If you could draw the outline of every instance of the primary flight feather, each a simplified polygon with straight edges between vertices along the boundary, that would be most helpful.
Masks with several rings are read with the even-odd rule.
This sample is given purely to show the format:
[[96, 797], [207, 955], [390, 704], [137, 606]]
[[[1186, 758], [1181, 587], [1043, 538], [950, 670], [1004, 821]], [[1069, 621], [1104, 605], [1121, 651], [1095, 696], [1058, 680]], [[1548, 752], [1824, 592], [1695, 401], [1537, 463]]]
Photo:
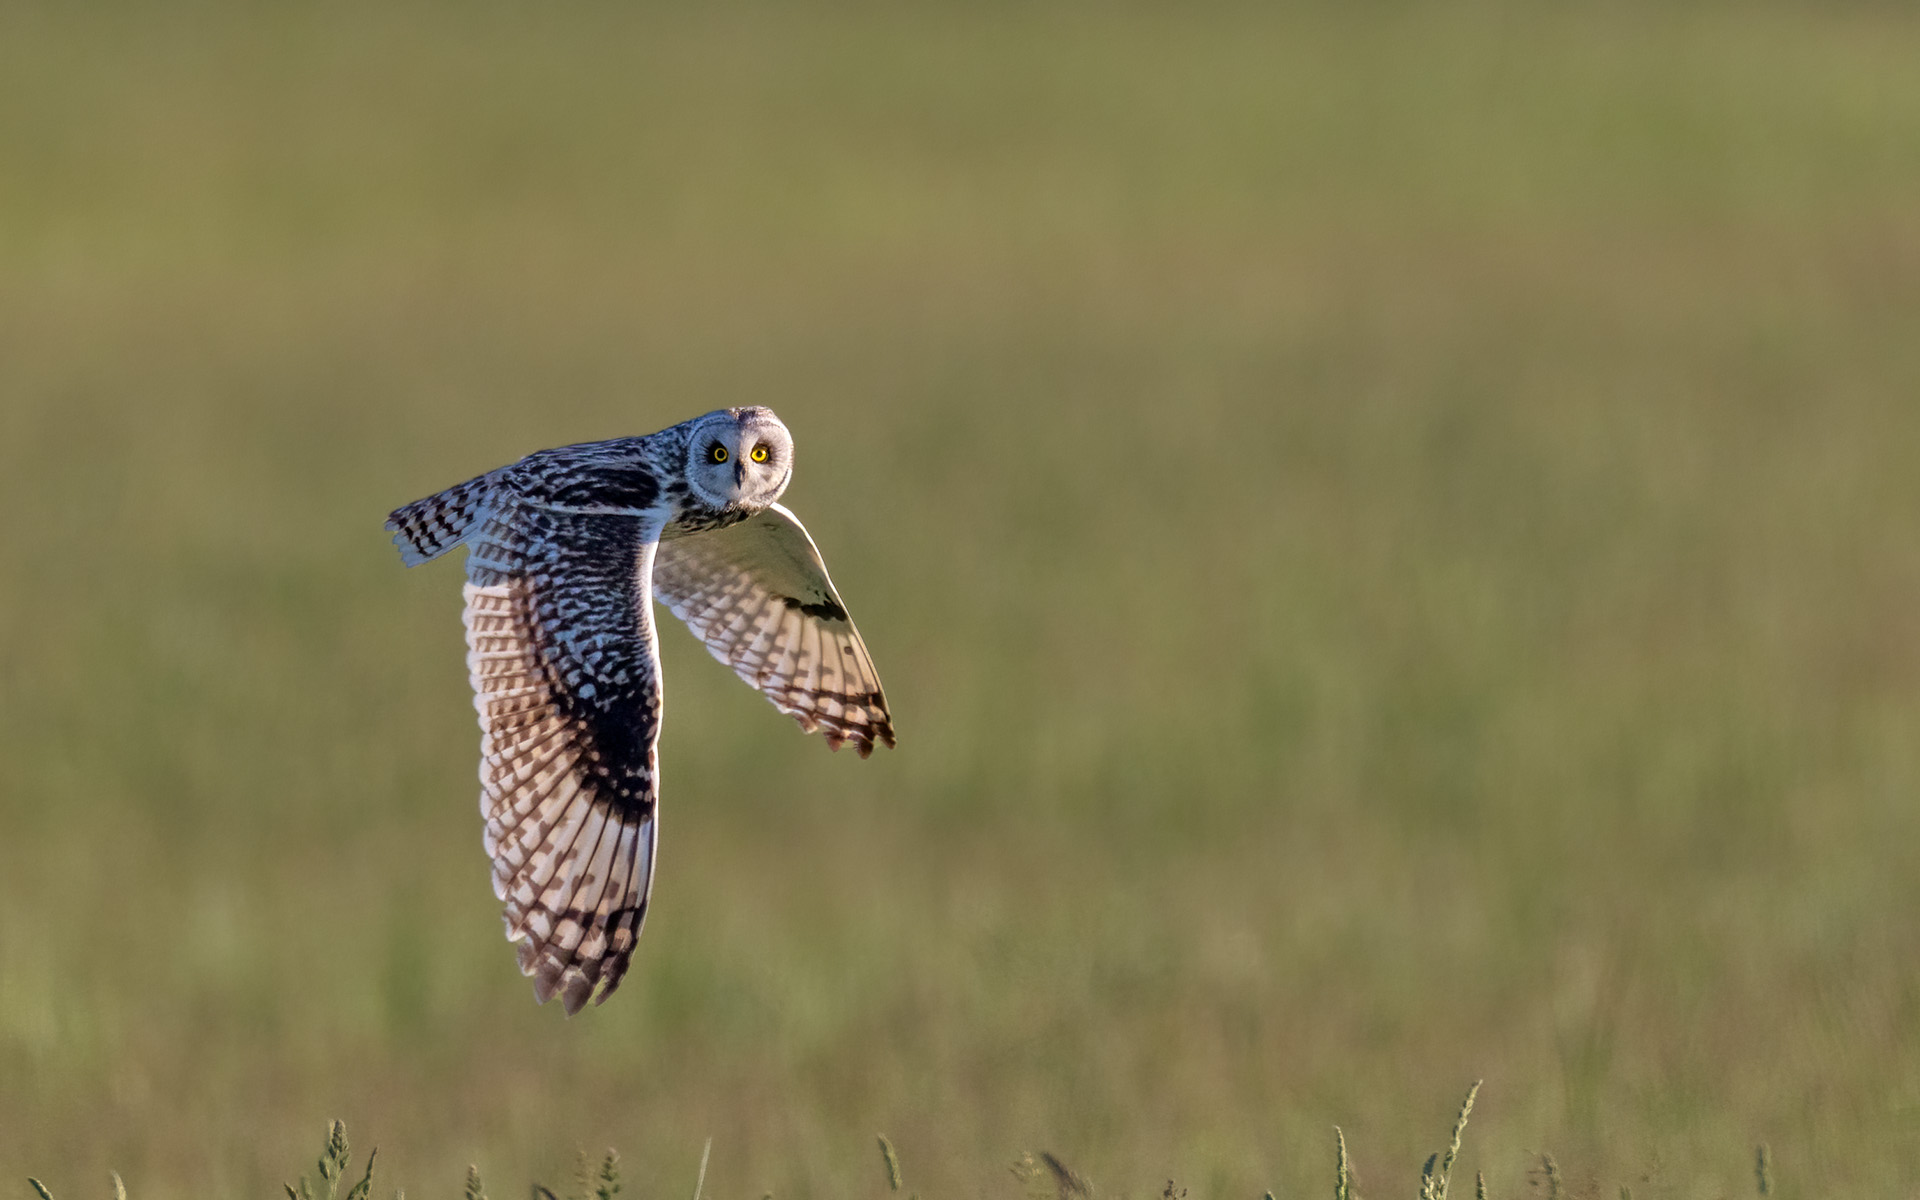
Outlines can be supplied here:
[[650, 435], [545, 450], [394, 511], [386, 524], [408, 567], [468, 545], [465, 621], [469, 671], [481, 728], [480, 802], [495, 893], [505, 906], [506, 931], [541, 1003], [558, 994], [569, 1015], [612, 994], [627, 969], [648, 903], [656, 850], [661, 679], [650, 601], [657, 599], [691, 628], [713, 654], [809, 732], [820, 731], [833, 749], [851, 742], [863, 757], [896, 739], [880, 680], [813, 543], [796, 516], [776, 503], [792, 477], [792, 436], [769, 408], [723, 409]]

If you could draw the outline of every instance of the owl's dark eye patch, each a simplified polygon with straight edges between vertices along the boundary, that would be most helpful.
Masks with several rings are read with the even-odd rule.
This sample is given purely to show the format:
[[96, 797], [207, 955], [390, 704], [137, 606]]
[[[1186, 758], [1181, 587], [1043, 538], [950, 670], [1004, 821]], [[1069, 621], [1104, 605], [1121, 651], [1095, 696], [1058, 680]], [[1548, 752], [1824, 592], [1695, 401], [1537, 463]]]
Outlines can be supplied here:
[[722, 464], [728, 461], [729, 456], [725, 447], [715, 442], [709, 450], [709, 460], [716, 464]]

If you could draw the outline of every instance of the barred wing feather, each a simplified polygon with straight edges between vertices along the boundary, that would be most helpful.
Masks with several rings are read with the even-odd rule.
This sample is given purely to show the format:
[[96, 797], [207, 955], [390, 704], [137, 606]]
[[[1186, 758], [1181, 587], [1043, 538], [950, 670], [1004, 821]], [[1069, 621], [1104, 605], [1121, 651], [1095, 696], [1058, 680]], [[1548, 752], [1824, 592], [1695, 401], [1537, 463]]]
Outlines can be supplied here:
[[567, 512], [510, 502], [485, 519], [470, 556], [465, 615], [469, 670], [482, 730], [481, 806], [496, 895], [503, 901], [506, 931], [541, 1003], [558, 994], [570, 1015], [597, 991], [601, 1003], [614, 991], [627, 969], [645, 915], [656, 856], [660, 685], [647, 580], [653, 533], [638, 515]]
[[653, 563], [653, 593], [705, 643], [711, 653], [809, 732], [821, 731], [833, 748], [850, 741], [865, 758], [877, 743], [894, 746], [895, 736], [882, 686], [867, 650], [832, 584], [818, 550], [795, 515], [777, 503], [737, 525], [660, 541]]

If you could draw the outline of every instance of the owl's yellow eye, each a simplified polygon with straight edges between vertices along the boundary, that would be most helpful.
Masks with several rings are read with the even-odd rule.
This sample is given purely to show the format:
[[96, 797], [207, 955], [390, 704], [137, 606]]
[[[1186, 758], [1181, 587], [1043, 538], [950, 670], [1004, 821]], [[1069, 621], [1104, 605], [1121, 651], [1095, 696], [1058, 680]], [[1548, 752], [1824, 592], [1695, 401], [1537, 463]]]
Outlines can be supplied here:
[[729, 455], [724, 446], [716, 443], [711, 448], [709, 454], [710, 461], [716, 464], [724, 464], [728, 459]]
[[755, 446], [750, 454], [752, 461], [759, 463], [763, 463], [767, 461], [769, 457], [769, 453], [767, 447], [763, 444]]

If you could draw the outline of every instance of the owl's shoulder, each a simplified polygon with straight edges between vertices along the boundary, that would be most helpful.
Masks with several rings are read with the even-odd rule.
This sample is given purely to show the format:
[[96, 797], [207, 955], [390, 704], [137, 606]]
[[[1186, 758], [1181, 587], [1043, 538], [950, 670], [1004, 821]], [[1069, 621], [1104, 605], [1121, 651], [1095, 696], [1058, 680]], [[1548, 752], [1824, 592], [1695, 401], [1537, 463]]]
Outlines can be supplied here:
[[660, 434], [557, 447], [532, 453], [503, 471], [503, 480], [518, 497], [543, 505], [641, 510], [657, 507], [670, 496], [669, 488], [682, 485], [679, 472], [673, 469], [670, 448], [659, 444]]

